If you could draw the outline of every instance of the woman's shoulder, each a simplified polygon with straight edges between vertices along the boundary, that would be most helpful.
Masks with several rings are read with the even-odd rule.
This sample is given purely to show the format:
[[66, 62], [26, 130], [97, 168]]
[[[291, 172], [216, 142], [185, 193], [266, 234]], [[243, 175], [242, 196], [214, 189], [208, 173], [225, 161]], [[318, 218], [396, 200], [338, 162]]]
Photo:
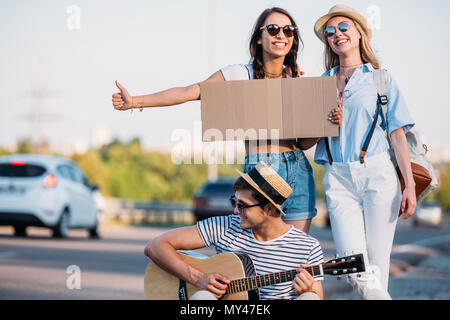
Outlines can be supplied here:
[[220, 69], [221, 72], [223, 76], [226, 81], [237, 80], [248, 80], [253, 78], [253, 69], [251, 64], [232, 64]]
[[334, 67], [333, 68], [326, 71], [320, 76], [324, 77], [331, 76], [335, 76], [337, 72], [338, 66]]

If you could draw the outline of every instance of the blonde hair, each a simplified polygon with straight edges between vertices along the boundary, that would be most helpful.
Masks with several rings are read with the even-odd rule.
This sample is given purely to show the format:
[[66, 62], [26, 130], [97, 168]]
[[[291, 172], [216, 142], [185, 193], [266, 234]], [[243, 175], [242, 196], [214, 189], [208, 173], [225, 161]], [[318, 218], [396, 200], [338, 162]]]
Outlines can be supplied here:
[[[370, 44], [369, 40], [360, 25], [355, 21], [351, 19], [355, 25], [357, 29], [361, 35], [360, 44], [359, 44], [361, 60], [365, 63], [371, 63], [374, 69], [380, 69], [380, 65]], [[325, 60], [325, 67], [327, 71], [339, 65], [339, 56], [335, 53], [333, 51], [327, 41], [325, 41], [325, 54], [324, 52]]]

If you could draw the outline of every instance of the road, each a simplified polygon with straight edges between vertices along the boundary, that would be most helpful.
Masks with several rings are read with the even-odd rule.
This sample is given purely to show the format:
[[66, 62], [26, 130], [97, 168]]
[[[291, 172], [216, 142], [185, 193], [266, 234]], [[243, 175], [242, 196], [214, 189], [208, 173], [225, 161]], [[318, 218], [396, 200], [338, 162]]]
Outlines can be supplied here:
[[[99, 240], [89, 239], [86, 232], [82, 230], [70, 231], [68, 239], [61, 240], [51, 239], [49, 230], [37, 228], [29, 228], [29, 237], [20, 238], [14, 237], [12, 228], [0, 226], [0, 299], [107, 299], [129, 300], [144, 299], [143, 288], [143, 277], [148, 260], [142, 252], [149, 240], [168, 229], [164, 228], [110, 226], [102, 227], [103, 238]], [[412, 229], [409, 222], [400, 222], [396, 233], [393, 256], [392, 275], [390, 283], [390, 290], [394, 299], [450, 299], [450, 240], [448, 239], [450, 224], [446, 222], [442, 229], [420, 228]], [[324, 283], [326, 299], [357, 299], [345, 281], [327, 277]], [[321, 242], [326, 258], [331, 258], [335, 252], [330, 229], [313, 226], [310, 233]], [[208, 254], [213, 252], [209, 247], [201, 251]], [[411, 246], [419, 241], [423, 241], [420, 246]]]

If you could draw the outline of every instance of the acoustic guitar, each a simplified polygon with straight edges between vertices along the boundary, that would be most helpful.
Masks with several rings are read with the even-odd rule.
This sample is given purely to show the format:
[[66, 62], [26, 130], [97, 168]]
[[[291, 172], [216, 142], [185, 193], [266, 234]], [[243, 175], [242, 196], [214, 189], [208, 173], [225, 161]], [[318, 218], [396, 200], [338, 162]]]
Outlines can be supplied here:
[[[255, 269], [251, 258], [245, 253], [234, 253], [228, 252], [219, 254], [211, 257], [203, 256], [194, 252], [185, 251], [179, 253], [184, 261], [193, 267], [205, 273], [219, 273], [231, 280], [226, 289], [226, 294], [221, 298], [224, 300], [259, 300], [259, 288], [275, 284], [293, 281], [297, 273], [296, 269], [261, 275], [256, 275]], [[163, 270], [153, 262], [150, 262], [147, 267], [144, 280], [144, 289], [146, 299], [153, 300], [186, 300], [199, 290], [194, 286]], [[361, 272], [365, 271], [363, 254], [355, 255], [333, 259], [323, 264], [312, 266], [305, 268], [312, 276], [321, 275], [329, 275], [336, 276]]]

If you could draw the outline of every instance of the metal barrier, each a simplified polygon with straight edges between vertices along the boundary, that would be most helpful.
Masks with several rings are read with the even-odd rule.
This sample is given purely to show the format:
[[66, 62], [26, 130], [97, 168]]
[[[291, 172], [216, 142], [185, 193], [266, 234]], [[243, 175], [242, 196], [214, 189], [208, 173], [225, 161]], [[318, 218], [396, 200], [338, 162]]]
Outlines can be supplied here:
[[173, 224], [192, 224], [196, 222], [190, 205], [163, 201], [144, 201], [114, 198], [105, 198], [102, 210], [103, 220], [118, 220], [122, 222], [138, 224], [152, 223]]

